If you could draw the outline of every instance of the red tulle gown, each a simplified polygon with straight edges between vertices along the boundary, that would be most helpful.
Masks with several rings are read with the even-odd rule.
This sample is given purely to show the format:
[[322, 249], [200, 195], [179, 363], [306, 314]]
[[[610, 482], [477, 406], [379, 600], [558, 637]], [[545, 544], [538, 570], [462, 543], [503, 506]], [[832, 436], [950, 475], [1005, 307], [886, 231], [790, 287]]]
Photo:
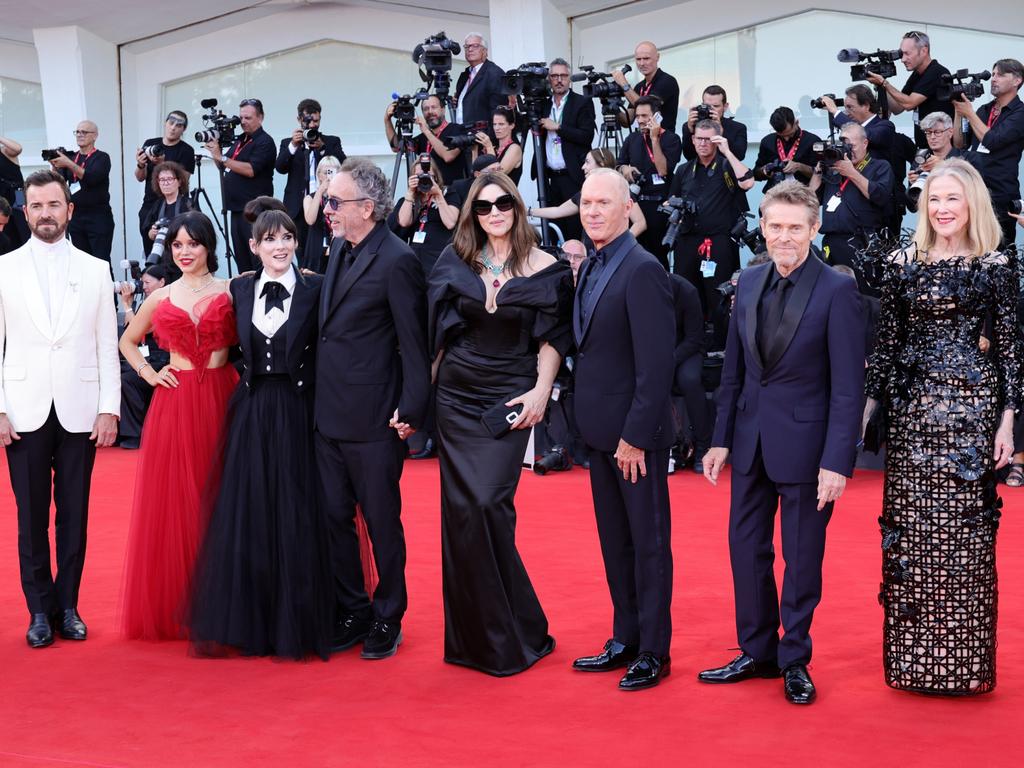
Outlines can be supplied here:
[[138, 465], [125, 565], [121, 617], [122, 634], [127, 638], [148, 640], [183, 639], [187, 636], [184, 622], [195, 560], [202, 537], [202, 499], [212, 491], [214, 496], [220, 473], [216, 448], [224, 424], [228, 401], [239, 377], [231, 364], [216, 368], [207, 368], [211, 352], [237, 343], [236, 323], [229, 293], [221, 293], [196, 305], [197, 321], [167, 298], [160, 302], [153, 313], [153, 331], [160, 346], [188, 359], [195, 369], [176, 372], [178, 388], [157, 387], [145, 420]]

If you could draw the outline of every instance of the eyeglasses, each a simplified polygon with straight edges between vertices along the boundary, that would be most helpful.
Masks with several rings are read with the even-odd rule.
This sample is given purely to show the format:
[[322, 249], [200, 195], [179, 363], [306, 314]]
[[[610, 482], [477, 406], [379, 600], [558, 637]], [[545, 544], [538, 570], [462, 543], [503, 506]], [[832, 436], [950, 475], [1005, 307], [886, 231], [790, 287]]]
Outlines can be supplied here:
[[487, 200], [478, 198], [472, 202], [471, 208], [474, 214], [478, 216], [489, 215], [494, 207], [501, 212], [507, 212], [513, 209], [515, 205], [515, 198], [510, 194], [506, 194], [499, 196], [494, 202]]
[[923, 132], [926, 137], [931, 137], [940, 136], [948, 131], [952, 131], [952, 127], [948, 127], [950, 128], [924, 130]]
[[571, 75], [567, 74], [555, 74], [553, 73], [549, 75], [550, 79], [554, 80], [559, 79], [569, 79]]
[[468, 43], [463, 46], [465, 50], [483, 48], [484, 46], [479, 43]]
[[694, 136], [693, 139], [694, 143], [711, 143], [714, 137], [706, 137]]
[[170, 177], [168, 178], [162, 177], [157, 180], [160, 185], [167, 185], [177, 183], [177, 177]]
[[343, 199], [330, 196], [325, 196], [324, 199], [325, 206], [335, 211], [344, 203], [356, 202], [369, 200], [371, 198], [364, 197], [349, 199]]
[[77, 136], [82, 135], [82, 136], [94, 134], [96, 133], [96, 131], [82, 130], [77, 130], [77, 129], [73, 131], [73, 135]]

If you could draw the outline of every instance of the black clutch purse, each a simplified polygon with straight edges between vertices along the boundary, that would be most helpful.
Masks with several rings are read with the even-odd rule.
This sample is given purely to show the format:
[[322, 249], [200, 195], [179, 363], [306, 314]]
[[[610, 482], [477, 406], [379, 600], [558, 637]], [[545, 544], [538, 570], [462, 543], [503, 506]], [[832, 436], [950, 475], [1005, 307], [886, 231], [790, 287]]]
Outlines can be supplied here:
[[863, 447], [865, 451], [871, 452], [877, 455], [880, 451], [882, 446], [887, 441], [887, 427], [886, 408], [884, 403], [879, 403], [873, 411], [866, 425], [863, 440]]
[[504, 404], [518, 395], [511, 395], [502, 399], [497, 404], [483, 412], [481, 416], [481, 422], [493, 438], [498, 439], [503, 437], [509, 432], [523, 410], [523, 405], [509, 406]]

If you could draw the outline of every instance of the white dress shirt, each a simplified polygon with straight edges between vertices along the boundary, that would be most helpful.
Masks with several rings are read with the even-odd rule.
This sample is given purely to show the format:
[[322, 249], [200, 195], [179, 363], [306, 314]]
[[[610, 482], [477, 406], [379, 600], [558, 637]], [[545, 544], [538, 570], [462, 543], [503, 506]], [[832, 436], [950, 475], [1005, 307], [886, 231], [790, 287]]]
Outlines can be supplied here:
[[460, 93], [456, 111], [456, 123], [463, 124], [463, 103], [464, 97], [469, 88], [469, 87], [473, 80], [479, 73], [482, 63], [469, 68], [469, 78], [468, 78], [465, 86]]
[[[563, 170], [567, 167], [561, 145], [562, 141], [559, 134], [554, 131], [547, 131], [545, 151], [547, 167], [553, 170]], [[560, 105], [556, 105], [553, 97], [549, 118], [561, 127], [562, 116], [568, 94], [564, 94]]]
[[51, 244], [32, 236], [29, 242], [34, 264], [42, 295], [51, 323], [51, 328], [55, 327], [68, 285], [69, 265], [70, 256], [69, 249], [69, 241], [65, 238]]
[[[268, 338], [272, 338], [288, 319], [296, 284], [296, 274], [294, 268], [290, 269], [278, 278], [273, 278], [263, 271], [255, 287], [255, 297], [252, 320], [254, 326]], [[261, 296], [264, 286], [270, 282], [279, 282], [290, 294], [283, 300], [283, 311], [275, 307], [267, 314], [266, 309], [266, 296]]]

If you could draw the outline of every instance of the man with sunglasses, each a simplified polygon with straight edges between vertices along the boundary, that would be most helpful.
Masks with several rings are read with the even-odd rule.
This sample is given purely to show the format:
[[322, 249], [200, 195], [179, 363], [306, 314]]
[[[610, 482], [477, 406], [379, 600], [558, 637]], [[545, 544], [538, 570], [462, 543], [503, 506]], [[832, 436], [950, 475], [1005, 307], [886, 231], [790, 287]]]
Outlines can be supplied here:
[[[153, 191], [151, 180], [154, 167], [161, 162], [172, 161], [182, 166], [191, 177], [195, 169], [195, 152], [193, 147], [181, 138], [188, 126], [188, 117], [182, 110], [173, 110], [168, 114], [164, 123], [163, 136], [146, 139], [136, 153], [136, 167], [134, 173], [136, 180], [144, 183], [144, 193], [142, 205], [139, 210], [140, 228], [144, 251], [148, 253], [152, 243], [148, 236], [148, 228], [142, 225], [143, 216], [152, 206], [157, 197], [157, 193]], [[187, 194], [187, 189], [182, 189], [181, 194]]]
[[257, 268], [257, 262], [249, 247], [252, 226], [243, 215], [245, 204], [259, 196], [274, 196], [273, 178], [276, 156], [276, 145], [272, 137], [263, 130], [264, 111], [261, 100], [249, 98], [241, 101], [239, 107], [241, 134], [225, 153], [216, 141], [207, 142], [205, 146], [218, 167], [224, 170], [223, 184], [224, 206], [230, 213], [230, 232], [235, 262], [240, 273]]
[[918, 148], [928, 148], [928, 142], [920, 123], [922, 118], [934, 112], [940, 112], [953, 116], [953, 106], [951, 102], [938, 99], [937, 95], [943, 75], [950, 74], [948, 69], [930, 56], [930, 39], [926, 33], [911, 30], [904, 35], [900, 45], [901, 59], [907, 71], [912, 72], [903, 88], [899, 89], [886, 79], [874, 73], [868, 74], [867, 78], [872, 84], [884, 88], [891, 114], [899, 114], [905, 111], [912, 111], [915, 130], [915, 142]]

